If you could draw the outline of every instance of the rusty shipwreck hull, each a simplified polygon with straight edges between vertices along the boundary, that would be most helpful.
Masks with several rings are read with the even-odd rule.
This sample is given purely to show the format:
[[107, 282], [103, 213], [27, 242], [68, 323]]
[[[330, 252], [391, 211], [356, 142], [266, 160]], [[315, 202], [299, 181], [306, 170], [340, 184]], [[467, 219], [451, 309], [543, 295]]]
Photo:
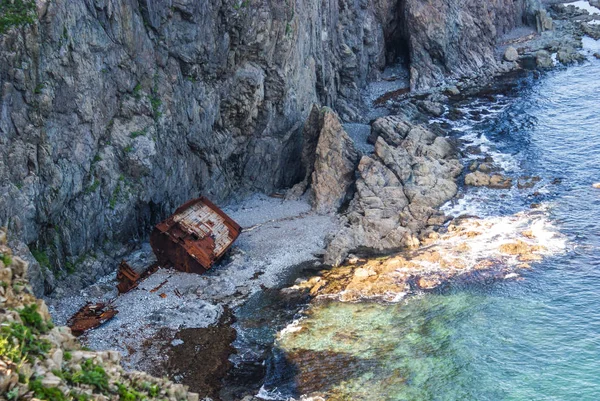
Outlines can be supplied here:
[[231, 246], [241, 233], [242, 228], [232, 219], [204, 196], [186, 203], [177, 209], [174, 214], [162, 222], [156, 225], [150, 237], [150, 243], [160, 265], [169, 266], [184, 272], [203, 273], [210, 269], [214, 263], [220, 259]]

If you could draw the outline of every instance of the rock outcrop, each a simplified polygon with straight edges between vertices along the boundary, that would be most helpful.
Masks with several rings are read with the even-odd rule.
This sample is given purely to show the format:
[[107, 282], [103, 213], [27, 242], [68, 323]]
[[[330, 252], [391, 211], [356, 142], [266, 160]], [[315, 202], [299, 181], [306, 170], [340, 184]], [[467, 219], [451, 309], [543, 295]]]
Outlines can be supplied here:
[[344, 130], [337, 114], [330, 109], [325, 107], [321, 109], [314, 106], [305, 125], [304, 132], [305, 142], [303, 152], [304, 163], [307, 167], [304, 179], [285, 194], [288, 199], [298, 199], [310, 186], [310, 200], [314, 210], [319, 214], [336, 213], [342, 205], [351, 195], [350, 190], [355, 180], [355, 171], [359, 156], [352, 140]]
[[329, 110], [323, 110], [323, 125], [317, 146], [314, 168], [312, 175], [311, 186], [313, 208], [319, 213], [335, 213], [347, 199], [350, 189], [354, 182], [354, 175], [359, 156], [352, 140], [344, 130], [336, 114]]
[[449, 77], [458, 78], [473, 75], [473, 71], [492, 70], [497, 69], [498, 61], [495, 55], [495, 49], [498, 38], [526, 20], [532, 26], [540, 25], [540, 30], [547, 29], [551, 22], [542, 7], [539, 0], [499, 0], [491, 1], [469, 0], [462, 1], [446, 0], [405, 0], [403, 6], [406, 36], [410, 46], [410, 81], [412, 89], [421, 89], [434, 85], [442, 79]]
[[[216, 201], [289, 187], [302, 179], [302, 125], [313, 103], [332, 106], [348, 115], [358, 115], [352, 104], [360, 102], [360, 88], [385, 65], [385, 26], [395, 14], [395, 1], [357, 2], [346, 0], [331, 2], [308, 0], [295, 2], [219, 0], [210, 2], [194, 0], [177, 1], [147, 0], [137, 2], [64, 0], [38, 3], [38, 20], [34, 25], [15, 28], [0, 36], [0, 222], [9, 226], [20, 249], [33, 248], [44, 266], [56, 266], [55, 271], [42, 267], [31, 257], [35, 291], [51, 290], [56, 279], [70, 270], [83, 270], [81, 260], [91, 253], [116, 255], [127, 249], [122, 246], [146, 237], [150, 227], [183, 202], [202, 193]], [[86, 263], [88, 284], [109, 268], [102, 263]]]
[[345, 225], [329, 244], [325, 258], [326, 264], [337, 265], [341, 264], [350, 252], [387, 253], [407, 247], [419, 246], [418, 235], [425, 234], [427, 227], [434, 227], [443, 223], [445, 217], [435, 209], [456, 194], [457, 186], [454, 180], [461, 172], [462, 166], [458, 160], [453, 146], [446, 138], [438, 136], [423, 126], [414, 125], [395, 117], [385, 117], [374, 122], [372, 129], [376, 141], [374, 154], [370, 156], [363, 156], [358, 167], [358, 178], [356, 184], [356, 193], [345, 216]]
[[68, 327], [53, 327], [45, 302], [33, 296], [26, 275], [28, 263], [12, 255], [11, 249], [6, 246], [6, 232], [0, 228], [0, 346], [0, 393], [8, 399], [73, 400], [145, 399], [150, 400], [173, 399], [191, 401], [198, 401], [200, 395], [188, 391], [187, 387], [164, 379], [155, 378], [143, 372], [127, 371], [120, 366], [121, 353], [114, 351], [84, 351]]
[[32, 25], [11, 28], [0, 36], [0, 223], [10, 226], [16, 246], [26, 254], [33, 250], [37, 260], [31, 258], [35, 292], [51, 291], [56, 280], [70, 271], [86, 271], [79, 281], [89, 283], [115, 266], [91, 255], [120, 255], [129, 245], [147, 236], [151, 226], [200, 192], [217, 202], [257, 191], [269, 192], [290, 187], [301, 180], [308, 166], [302, 164], [303, 124], [313, 103], [332, 107], [344, 119], [360, 119], [361, 89], [399, 54], [410, 60], [411, 88], [420, 90], [444, 79], [469, 75], [497, 65], [492, 52], [497, 36], [524, 20], [534, 25], [538, 0], [499, 0], [492, 2], [446, 0], [298, 1], [254, 0], [176, 1], [59, 0], [37, 2], [37, 17]]

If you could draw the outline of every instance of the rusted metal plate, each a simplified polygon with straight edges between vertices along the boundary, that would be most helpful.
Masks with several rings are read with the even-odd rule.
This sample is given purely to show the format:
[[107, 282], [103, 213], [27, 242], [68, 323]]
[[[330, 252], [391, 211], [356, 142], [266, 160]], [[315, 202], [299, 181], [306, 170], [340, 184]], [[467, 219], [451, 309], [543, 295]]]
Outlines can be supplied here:
[[204, 273], [218, 260], [222, 257], [241, 233], [241, 227], [214, 204], [204, 197], [200, 197], [186, 203], [176, 210], [174, 214], [156, 226], [151, 235], [150, 242], [153, 250], [160, 264], [164, 266], [171, 266], [179, 270], [186, 272]]
[[136, 272], [123, 260], [120, 264], [117, 273], [117, 280], [120, 282], [117, 286], [119, 293], [125, 293], [129, 291], [136, 286], [139, 279], [140, 279], [140, 275]]
[[78, 336], [89, 330], [98, 327], [111, 319], [119, 312], [111, 306], [104, 303], [99, 303], [93, 304], [89, 302], [84, 306], [69, 319], [67, 323], [74, 335]]
[[152, 274], [158, 269], [158, 265], [154, 264], [141, 273], [141, 274], [136, 271], [124, 260], [120, 263], [116, 277], [119, 282], [117, 286], [119, 293], [122, 294], [127, 292], [136, 287], [139, 283], [141, 281]]

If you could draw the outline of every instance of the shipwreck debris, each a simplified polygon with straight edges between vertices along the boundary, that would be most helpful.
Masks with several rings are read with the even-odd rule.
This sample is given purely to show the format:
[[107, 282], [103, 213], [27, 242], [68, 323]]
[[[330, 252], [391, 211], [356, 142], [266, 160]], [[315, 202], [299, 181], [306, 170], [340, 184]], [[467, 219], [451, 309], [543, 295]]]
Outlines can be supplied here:
[[122, 294], [127, 292], [136, 287], [137, 287], [138, 283], [149, 276], [157, 270], [158, 270], [158, 264], [154, 264], [140, 273], [132, 268], [124, 259], [120, 264], [117, 273], [116, 277], [119, 283], [117, 286], [119, 293]]
[[150, 237], [150, 243], [160, 265], [165, 266], [171, 266], [178, 270], [185, 272], [203, 273], [210, 269], [214, 263], [222, 257], [241, 233], [241, 227], [214, 204], [204, 197], [200, 197], [186, 203], [177, 209], [174, 214], [156, 226]]
[[71, 329], [72, 333], [76, 336], [79, 336], [88, 330], [96, 328], [110, 320], [119, 313], [118, 311], [108, 304], [102, 303], [97, 303], [95, 304], [88, 302], [68, 320], [67, 324]]

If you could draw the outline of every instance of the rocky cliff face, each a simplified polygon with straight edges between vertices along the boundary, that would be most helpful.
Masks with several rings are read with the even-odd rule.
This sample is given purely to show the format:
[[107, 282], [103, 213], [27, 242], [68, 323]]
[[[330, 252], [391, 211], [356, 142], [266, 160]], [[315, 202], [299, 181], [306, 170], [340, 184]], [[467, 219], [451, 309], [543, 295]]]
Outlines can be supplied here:
[[498, 38], [520, 24], [526, 23], [535, 27], [541, 13], [545, 15], [538, 0], [494, 0], [490, 1], [470, 0], [406, 0], [402, 9], [404, 14], [404, 36], [409, 41], [410, 57], [410, 76], [412, 89], [423, 89], [434, 85], [447, 77], [468, 77], [475, 71], [487, 70], [492, 71], [498, 66], [498, 60], [494, 53]]
[[[403, 52], [409, 56], [413, 88], [424, 88], [447, 76], [470, 74], [492, 60], [495, 38], [530, 14], [522, 0], [497, 0], [490, 2], [447, 0], [213, 0], [37, 0], [38, 21], [33, 25], [15, 28], [0, 37], [0, 223], [9, 226], [17, 241], [36, 250], [37, 260], [62, 272], [80, 269], [90, 251], [118, 254], [128, 244], [146, 236], [151, 226], [183, 202], [201, 192], [218, 202], [254, 191], [268, 192], [291, 186], [304, 178], [307, 167], [302, 163], [303, 123], [313, 103], [331, 106], [345, 119], [360, 119], [361, 90], [392, 58]], [[44, 280], [49, 291], [55, 276], [46, 270], [42, 281], [36, 262], [32, 263], [33, 283], [38, 293]], [[108, 265], [97, 264], [96, 274], [108, 269]]]

